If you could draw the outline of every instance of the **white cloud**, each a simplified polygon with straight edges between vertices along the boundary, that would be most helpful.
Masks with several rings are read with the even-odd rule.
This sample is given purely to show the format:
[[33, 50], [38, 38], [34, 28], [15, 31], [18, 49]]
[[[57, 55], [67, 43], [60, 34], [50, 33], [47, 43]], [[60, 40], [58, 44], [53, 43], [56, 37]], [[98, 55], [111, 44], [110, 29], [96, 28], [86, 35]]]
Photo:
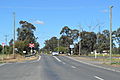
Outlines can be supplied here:
[[33, 23], [38, 24], [44, 24], [44, 22], [39, 20], [37, 20]]

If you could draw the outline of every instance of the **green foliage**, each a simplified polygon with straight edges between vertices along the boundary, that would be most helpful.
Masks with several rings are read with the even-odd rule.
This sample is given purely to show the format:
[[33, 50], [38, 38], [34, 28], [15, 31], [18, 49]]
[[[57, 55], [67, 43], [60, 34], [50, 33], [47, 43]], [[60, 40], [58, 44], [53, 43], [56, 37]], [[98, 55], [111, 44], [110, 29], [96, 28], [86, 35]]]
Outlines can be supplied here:
[[73, 44], [73, 42], [77, 40], [79, 36], [79, 31], [77, 29], [73, 29], [73, 30], [68, 27], [69, 26], [64, 26], [61, 31], [60, 33], [61, 35], [59, 42], [60, 42], [60, 46], [65, 47], [66, 47], [67, 52], [69, 52], [69, 46]]
[[66, 36], [70, 36], [71, 32], [71, 30], [68, 26], [64, 26], [61, 31], [60, 34]]
[[[75, 41], [74, 54], [79, 54], [79, 44], [81, 45], [80, 50], [81, 48], [81, 54], [83, 54], [87, 55], [95, 50], [97, 50], [97, 52], [102, 53], [104, 51], [108, 51], [109, 53], [110, 45], [110, 35], [109, 30], [104, 30], [101, 32], [96, 33], [94, 32], [85, 31], [79, 32], [79, 30], [75, 29], [71, 29], [67, 26], [64, 26], [60, 32], [61, 36], [59, 40], [59, 47], [60, 45], [59, 50], [62, 51], [67, 52], [71, 51], [69, 49], [70, 45], [72, 45]], [[113, 53], [115, 54], [117, 54], [115, 53], [120, 54], [120, 28], [116, 29], [118, 30], [113, 31], [112, 35], [112, 39]], [[53, 51], [58, 51], [58, 46], [57, 37], [56, 40], [53, 41], [52, 39], [48, 40], [45, 41], [45, 47], [43, 49], [50, 51], [50, 50]], [[78, 42], [78, 37], [80, 37], [80, 39]], [[116, 44], [117, 42], [117, 45], [119, 45], [117, 48]], [[76, 42], [77, 40], [77, 44]], [[116, 43], [115, 42], [116, 40]]]
[[0, 55], [2, 52], [2, 45], [0, 45]]
[[61, 37], [66, 37], [71, 39], [72, 41], [73, 43], [73, 41], [78, 39], [79, 34], [79, 30], [75, 29], [73, 29], [73, 30], [68, 27], [69, 26], [64, 26], [61, 31], [60, 34], [63, 36]]
[[120, 28], [117, 29], [117, 30], [113, 32], [114, 38], [117, 43], [118, 43], [120, 49]]
[[113, 48], [113, 49], [112, 53], [115, 54], [120, 54], [120, 48]]
[[66, 47], [59, 46], [61, 47], [56, 47], [54, 51], [56, 51], [59, 52], [57, 51], [64, 53], [68, 52], [67, 51]]
[[54, 50], [58, 45], [58, 41], [57, 37], [53, 37], [50, 39], [45, 41], [45, 45], [44, 49], [47, 49], [49, 51], [54, 51]]
[[[39, 43], [37, 42], [37, 38], [35, 37], [34, 32], [36, 29], [36, 27], [30, 23], [26, 21], [21, 21], [19, 22], [21, 26], [21, 27], [17, 29], [18, 35], [17, 33], [18, 38], [17, 36], [17, 41], [15, 41], [15, 48], [17, 48], [17, 51], [16, 52], [20, 54], [24, 53], [23, 52], [23, 51], [27, 51], [28, 54], [30, 52], [29, 43], [34, 43], [35, 45], [34, 49], [39, 50]], [[9, 44], [12, 46], [13, 42], [13, 40], [11, 40]]]
[[81, 41], [81, 49], [83, 53], [88, 54], [86, 53], [91, 52], [95, 50], [94, 47], [94, 46], [96, 43], [96, 38], [97, 38], [95, 33], [93, 32], [88, 32], [84, 31], [80, 33]]
[[9, 54], [10, 50], [9, 52], [10, 48], [10, 46], [4, 46], [4, 52], [5, 50], [4, 54]]
[[73, 43], [73, 41], [70, 37], [62, 35], [63, 36], [61, 36], [59, 41], [61, 46], [65, 47], [69, 47], [69, 45]]
[[23, 41], [27, 40], [28, 41], [35, 42], [36, 39], [34, 35], [34, 31], [36, 30], [35, 26], [30, 23], [29, 23], [25, 21], [20, 21], [19, 23], [21, 24], [21, 28], [19, 28], [17, 29], [18, 35], [17, 33], [18, 37], [17, 40], [19, 41]]

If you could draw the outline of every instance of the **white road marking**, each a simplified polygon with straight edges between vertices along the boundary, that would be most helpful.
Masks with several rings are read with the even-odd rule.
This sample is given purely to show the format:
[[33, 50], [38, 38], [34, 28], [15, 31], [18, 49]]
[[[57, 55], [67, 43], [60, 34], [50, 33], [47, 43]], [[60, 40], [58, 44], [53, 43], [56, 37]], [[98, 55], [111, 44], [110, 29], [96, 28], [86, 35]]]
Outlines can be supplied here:
[[105, 80], [97, 76], [94, 76], [95, 78], [101, 80]]
[[54, 58], [60, 62], [63, 62], [55, 56], [53, 56]]
[[40, 61], [41, 57], [40, 55], [37, 61]]
[[77, 68], [75, 66], [71, 66], [73, 68]]
[[6, 65], [4, 64], [6, 63], [2, 63], [1, 65], [0, 63], [0, 66]]
[[76, 59], [66, 56], [64, 57], [66, 57], [76, 61], [82, 63], [92, 66], [96, 67], [107, 70], [116, 72], [120, 73], [120, 71], [118, 70], [113, 69], [109, 68], [107, 68], [93, 64], [82, 61]]

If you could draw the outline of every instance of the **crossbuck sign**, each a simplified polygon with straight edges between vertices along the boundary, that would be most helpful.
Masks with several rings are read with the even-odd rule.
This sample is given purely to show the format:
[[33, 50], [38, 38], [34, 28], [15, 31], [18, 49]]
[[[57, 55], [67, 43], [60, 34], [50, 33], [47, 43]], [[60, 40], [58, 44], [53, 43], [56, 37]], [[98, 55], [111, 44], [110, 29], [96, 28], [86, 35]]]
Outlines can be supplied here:
[[35, 46], [33, 43], [29, 43], [29, 47], [31, 47], [31, 48]]

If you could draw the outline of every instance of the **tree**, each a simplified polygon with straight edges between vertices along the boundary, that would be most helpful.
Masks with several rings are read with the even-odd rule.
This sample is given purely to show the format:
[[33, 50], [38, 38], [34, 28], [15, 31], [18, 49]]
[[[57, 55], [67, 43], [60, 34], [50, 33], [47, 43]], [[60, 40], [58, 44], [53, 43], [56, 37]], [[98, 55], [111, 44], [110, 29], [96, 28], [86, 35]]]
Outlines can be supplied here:
[[70, 37], [62, 35], [63, 36], [61, 36], [59, 41], [61, 46], [66, 47], [70, 48], [69, 47], [69, 45], [73, 43], [73, 41]]
[[71, 34], [71, 30], [68, 26], [64, 26], [61, 31], [60, 34], [65, 36], [70, 37]]
[[119, 28], [115, 31], [113, 31], [114, 38], [115, 42], [118, 44], [118, 49], [114, 51], [117, 51], [114, 53], [120, 53], [120, 28]]
[[[21, 21], [18, 23], [22, 26], [21, 27], [17, 29], [18, 34], [16, 35], [18, 36], [16, 41], [15, 42], [15, 47], [16, 47], [18, 51], [17, 52], [21, 54], [21, 52], [22, 54], [24, 50], [25, 51], [30, 52], [29, 43], [34, 43], [35, 45], [34, 49], [38, 50], [39, 46], [39, 43], [37, 42], [37, 38], [35, 37], [34, 32], [36, 29], [36, 27], [32, 24], [26, 21]], [[12, 41], [11, 39], [10, 44], [13, 44], [13, 40]]]
[[71, 36], [70, 36], [73, 41], [78, 40], [79, 34], [79, 30], [75, 29], [74, 29], [72, 30], [71, 31]]
[[57, 46], [58, 48], [58, 41], [57, 37], [53, 37], [50, 39], [45, 41], [45, 45], [44, 49], [47, 49], [49, 51], [54, 51]]
[[103, 30], [102, 33], [99, 33], [98, 31], [97, 36], [97, 43], [95, 44], [95, 48], [97, 51], [97, 52], [101, 53], [105, 50], [109, 50], [110, 46], [109, 42], [110, 44], [110, 40], [109, 31], [107, 30]]
[[84, 31], [80, 33], [81, 41], [81, 50], [82, 54], [87, 54], [93, 51], [94, 49], [95, 51], [94, 46], [96, 44], [96, 40], [97, 38], [95, 33], [93, 32], [88, 32]]
[[62, 36], [66, 36], [70, 38], [70, 39], [74, 41], [75, 40], [77, 40], [79, 32], [77, 29], [73, 29], [73, 30], [68, 27], [68, 26], [64, 26], [66, 27], [63, 27], [60, 33]]
[[19, 22], [21, 26], [22, 27], [17, 29], [18, 35], [17, 33], [18, 37], [17, 40], [20, 41], [22, 41], [27, 40], [28, 42], [28, 40], [32, 42], [35, 42], [36, 39], [34, 35], [34, 31], [36, 30], [36, 27], [30, 23], [29, 23], [26, 21], [21, 21]]
[[9, 43], [10, 46], [14, 45], [13, 44], [13, 39], [11, 39]]
[[115, 35], [115, 40], [119, 46], [120, 49], [120, 29], [119, 27], [116, 31], [115, 30], [113, 34]]
[[60, 47], [56, 47], [54, 51], [57, 51], [57, 53], [59, 49], [59, 52], [66, 53], [67, 51], [66, 47], [58, 46]]

